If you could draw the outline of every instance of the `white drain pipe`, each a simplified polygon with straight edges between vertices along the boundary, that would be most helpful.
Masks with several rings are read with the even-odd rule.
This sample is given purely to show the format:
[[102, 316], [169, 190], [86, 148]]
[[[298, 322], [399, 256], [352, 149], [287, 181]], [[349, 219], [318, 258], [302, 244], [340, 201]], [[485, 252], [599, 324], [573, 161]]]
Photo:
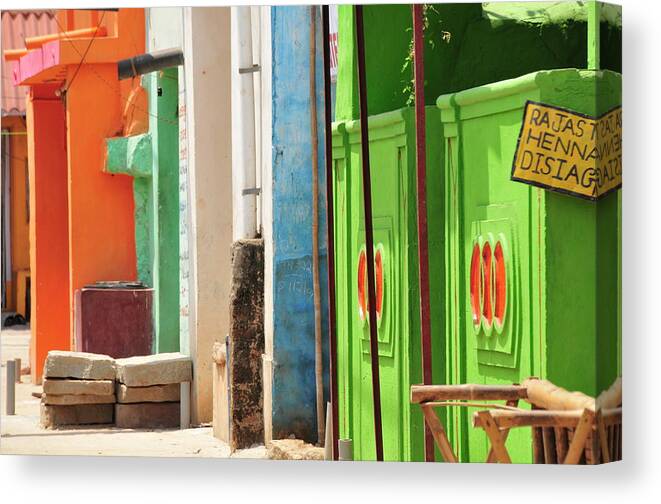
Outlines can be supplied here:
[[261, 188], [256, 188], [255, 114], [254, 89], [253, 74], [259, 70], [259, 66], [253, 64], [251, 11], [250, 7], [231, 7], [232, 51], [232, 179], [233, 209], [233, 240], [255, 237], [257, 233], [256, 222], [257, 197]]

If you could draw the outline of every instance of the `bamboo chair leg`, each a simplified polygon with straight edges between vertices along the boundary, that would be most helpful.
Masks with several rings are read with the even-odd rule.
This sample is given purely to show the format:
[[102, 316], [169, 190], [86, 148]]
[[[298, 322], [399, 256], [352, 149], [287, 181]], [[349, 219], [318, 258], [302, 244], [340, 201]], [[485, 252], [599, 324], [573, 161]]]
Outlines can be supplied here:
[[[489, 453], [486, 462], [489, 463], [496, 463], [496, 454], [493, 446], [489, 449]], [[506, 401], [506, 405], [510, 407], [518, 407], [519, 399], [514, 399]], [[510, 429], [502, 429], [501, 433], [504, 444], [506, 442], [510, 431]]]
[[442, 424], [436, 415], [432, 407], [423, 404], [422, 408], [425, 420], [431, 431], [434, 439], [442, 455], [445, 462], [457, 463], [457, 459], [450, 444]]
[[556, 451], [556, 445], [554, 433], [554, 429], [550, 427], [543, 427], [542, 430], [544, 450], [544, 458], [545, 464], [557, 464]]
[[554, 429], [555, 431], [555, 439], [556, 447], [557, 461], [560, 462], [564, 460], [567, 454], [568, 447], [567, 434], [567, 429], [560, 427]]
[[606, 434], [606, 429], [601, 415], [599, 415], [597, 421], [597, 428], [601, 447], [602, 463], [609, 463], [611, 460], [609, 450], [608, 438]]
[[511, 463], [511, 459], [505, 445], [504, 440], [498, 427], [489, 411], [479, 411], [477, 414], [481, 424], [491, 442], [492, 448], [494, 450], [497, 461], [501, 463]]
[[594, 413], [586, 408], [579, 420], [570, 444], [567, 455], [564, 460], [564, 464], [577, 464], [580, 460], [585, 448], [588, 437], [591, 432], [594, 419]]

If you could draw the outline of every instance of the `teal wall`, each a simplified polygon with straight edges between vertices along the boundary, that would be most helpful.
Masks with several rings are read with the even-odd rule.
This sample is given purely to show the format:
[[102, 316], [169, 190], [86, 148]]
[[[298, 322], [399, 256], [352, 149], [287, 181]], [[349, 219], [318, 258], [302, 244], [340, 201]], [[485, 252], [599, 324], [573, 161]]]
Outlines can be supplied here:
[[146, 285], [154, 288], [153, 316], [154, 322], [153, 349], [154, 353], [179, 351], [179, 179], [178, 128], [178, 72], [175, 67], [143, 76], [142, 84], [149, 94], [149, 132], [136, 136], [111, 138], [106, 141], [107, 156], [106, 169], [111, 173], [122, 173], [134, 176], [135, 229], [136, 254], [138, 279]]

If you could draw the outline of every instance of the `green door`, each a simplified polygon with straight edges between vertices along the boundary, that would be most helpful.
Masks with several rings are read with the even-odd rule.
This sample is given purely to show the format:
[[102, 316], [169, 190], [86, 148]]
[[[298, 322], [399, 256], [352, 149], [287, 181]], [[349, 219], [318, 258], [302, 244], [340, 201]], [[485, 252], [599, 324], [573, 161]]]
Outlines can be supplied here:
[[[595, 203], [510, 180], [512, 165], [527, 99], [597, 117], [620, 103], [620, 75], [612, 73], [563, 69], [535, 73], [438, 98], [445, 140], [447, 286], [446, 295], [448, 367], [447, 380], [451, 383], [513, 384], [531, 376], [549, 379], [555, 384], [595, 396], [607, 387], [618, 374], [617, 291], [618, 198], [613, 193]], [[488, 445], [484, 431], [472, 428], [472, 412], [453, 412], [449, 420], [449, 430], [462, 461], [485, 461]], [[514, 429], [506, 442], [514, 462], [531, 462], [532, 453], [530, 429]]]
[[[413, 109], [402, 109], [373, 117], [369, 119], [375, 266], [377, 295], [378, 342], [384, 448], [384, 460], [422, 460], [422, 419], [418, 407], [412, 408], [409, 402], [410, 385], [421, 381], [418, 290], [415, 173]], [[354, 456], [355, 460], [375, 460], [372, 378], [367, 307], [365, 236], [360, 149], [360, 125], [357, 120], [336, 126], [333, 140], [335, 179], [338, 354], [340, 400], [340, 436], [353, 439]], [[430, 217], [441, 220], [440, 153], [437, 141], [429, 156], [435, 174], [429, 178], [430, 191], [436, 198], [430, 209]], [[434, 321], [437, 338], [436, 370], [441, 369], [440, 354], [442, 321], [437, 317]], [[442, 278], [442, 253], [436, 255], [431, 267], [437, 279]], [[437, 135], [439, 122], [438, 111], [430, 107], [430, 129]], [[431, 312], [442, 313], [440, 302], [434, 301]], [[436, 245], [441, 240], [432, 232], [430, 240]]]
[[[531, 270], [532, 226], [530, 217], [531, 187], [509, 181], [514, 144], [520, 127], [520, 110], [510, 110], [502, 113], [472, 118], [460, 123], [461, 138], [447, 138], [451, 145], [458, 145], [459, 152], [449, 146], [452, 157], [448, 157], [446, 186], [452, 188], [449, 197], [455, 220], [447, 224], [451, 239], [448, 243], [448, 255], [454, 266], [448, 271], [453, 292], [449, 298], [457, 300], [451, 307], [450, 327], [454, 326], [454, 333], [449, 340], [449, 356], [457, 356], [449, 378], [453, 383], [512, 384], [532, 374], [531, 363], [533, 326], [529, 301], [532, 297], [533, 275]], [[483, 431], [470, 428], [467, 445], [463, 447], [462, 459], [472, 461], [486, 461], [488, 442]], [[511, 433], [508, 445], [514, 459], [525, 461], [531, 446], [518, 448], [519, 431]], [[464, 426], [469, 425], [474, 409], [455, 412], [454, 419]], [[456, 431], [455, 439], [463, 434]]]

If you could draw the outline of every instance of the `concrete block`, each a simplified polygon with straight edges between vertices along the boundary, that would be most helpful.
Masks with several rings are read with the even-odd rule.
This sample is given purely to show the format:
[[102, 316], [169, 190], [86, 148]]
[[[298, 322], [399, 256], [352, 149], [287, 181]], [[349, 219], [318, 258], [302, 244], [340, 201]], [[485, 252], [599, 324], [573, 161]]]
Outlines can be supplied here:
[[43, 380], [43, 391], [45, 394], [62, 395], [109, 395], [114, 393], [114, 380], [83, 380], [61, 379], [51, 379]]
[[48, 405], [41, 403], [40, 418], [42, 427], [47, 428], [52, 428], [61, 426], [74, 425], [101, 424], [113, 424], [113, 418], [114, 406], [110, 404], [76, 405]]
[[118, 382], [122, 383], [130, 387], [143, 387], [192, 381], [192, 365], [191, 358], [180, 353], [163, 353], [154, 355], [133, 357], [116, 360]]
[[176, 383], [175, 384], [157, 385], [146, 387], [129, 387], [124, 384], [117, 384], [116, 392], [117, 402], [122, 403], [157, 402], [178, 402], [180, 399], [180, 385]]
[[115, 394], [103, 395], [89, 395], [85, 394], [69, 395], [62, 395], [42, 394], [42, 403], [49, 405], [71, 405], [114, 404], [116, 401]]
[[152, 403], [115, 404], [115, 425], [120, 428], [145, 429], [170, 428], [178, 428], [180, 421], [180, 402]]
[[49, 351], [46, 360], [44, 368], [44, 378], [71, 378], [91, 380], [114, 380], [116, 373], [114, 359], [107, 355], [97, 354], [82, 352], [58, 351]]

